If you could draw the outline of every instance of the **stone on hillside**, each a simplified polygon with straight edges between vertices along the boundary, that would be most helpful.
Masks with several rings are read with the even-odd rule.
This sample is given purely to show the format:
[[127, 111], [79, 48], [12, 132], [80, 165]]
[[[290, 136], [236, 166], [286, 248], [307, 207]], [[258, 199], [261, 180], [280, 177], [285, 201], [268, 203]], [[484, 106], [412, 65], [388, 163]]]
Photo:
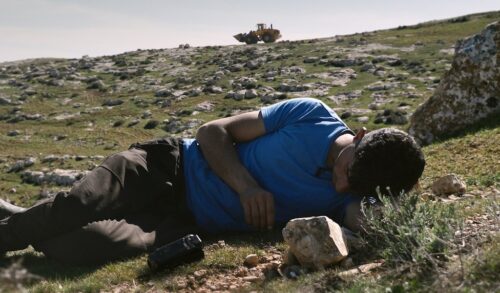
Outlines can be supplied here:
[[124, 103], [124, 101], [120, 99], [108, 99], [103, 102], [102, 106], [116, 106], [120, 105]]
[[234, 100], [239, 101], [244, 99], [245, 98], [246, 90], [241, 90], [234, 92], [233, 97]]
[[208, 101], [205, 101], [196, 105], [195, 110], [203, 112], [208, 112], [213, 111], [214, 107], [215, 107], [214, 104]]
[[458, 132], [486, 117], [500, 114], [500, 21], [489, 25], [480, 33], [460, 41], [456, 44], [455, 55], [451, 68], [441, 80], [433, 96], [417, 109], [411, 118], [409, 133], [423, 144], [428, 144], [439, 138]]
[[144, 129], [153, 129], [157, 127], [160, 123], [159, 121], [155, 120], [151, 120], [149, 121], [145, 124]]
[[0, 97], [0, 105], [10, 105], [12, 102], [12, 100], [4, 97]]
[[379, 56], [375, 56], [372, 61], [373, 63], [388, 62], [386, 63], [393, 62], [401, 61], [399, 57], [396, 55], [377, 55]]
[[32, 157], [27, 157], [29, 158], [24, 158], [26, 159], [16, 161], [8, 170], [7, 172], [9, 173], [12, 172], [17, 172], [22, 170], [35, 164], [36, 160], [36, 158]]
[[338, 104], [340, 104], [345, 101], [354, 99], [359, 98], [362, 94], [362, 90], [355, 90], [355, 91], [337, 94], [337, 95], [330, 96], [327, 98]]
[[237, 79], [232, 82], [232, 85], [233, 89], [237, 90], [242, 89], [252, 89], [257, 87], [258, 86], [258, 82], [257, 79], [249, 77], [244, 76], [242, 77]]
[[259, 68], [261, 65], [258, 61], [254, 60], [251, 60], [246, 63], [246, 67], [250, 69], [250, 70], [254, 70]]
[[62, 113], [58, 115], [57, 115], [51, 118], [57, 121], [69, 120], [70, 119], [76, 118], [80, 116], [80, 113]]
[[50, 69], [49, 68], [48, 73], [49, 77], [54, 78], [60, 78], [62, 77], [61, 73], [58, 69], [54, 68]]
[[310, 90], [313, 88], [311, 84], [300, 84], [295, 80], [286, 80], [286, 81], [280, 84], [278, 89], [283, 92], [300, 92]]
[[270, 93], [266, 93], [261, 96], [261, 101], [264, 103], [271, 103], [276, 100], [281, 99], [285, 99], [287, 98], [287, 94], [280, 92], [268, 92]]
[[70, 186], [87, 174], [89, 173], [89, 171], [69, 170], [60, 169], [56, 169], [53, 171], [44, 172], [42, 171], [25, 171], [22, 175], [23, 182], [35, 184], [39, 185], [46, 184], [53, 184], [61, 186]]
[[234, 64], [232, 65], [228, 68], [230, 72], [238, 72], [243, 70], [244, 66], [243, 64]]
[[356, 72], [352, 69], [350, 68], [346, 68], [344, 69], [337, 70], [329, 73], [329, 76], [332, 80], [332, 85], [335, 86], [339, 86], [343, 87], [347, 85], [348, 84], [350, 80], [355, 79], [357, 76]]
[[203, 91], [206, 92], [215, 94], [219, 94], [223, 92], [222, 88], [218, 86], [212, 85], [205, 87]]
[[374, 63], [368, 62], [364, 64], [363, 64], [360, 69], [361, 72], [368, 72], [372, 73], [374, 72], [376, 68], [373, 64]]
[[134, 119], [130, 121], [127, 125], [127, 127], [132, 127], [140, 123], [140, 120], [138, 119]]
[[367, 116], [361, 116], [356, 118], [357, 122], [363, 123], [367, 123], [369, 121], [369, 117]]
[[297, 66], [289, 66], [291, 67], [286, 67], [280, 68], [278, 74], [281, 75], [293, 75], [291, 76], [300, 75], [306, 73], [306, 71], [304, 68]]
[[117, 128], [115, 127], [119, 127], [123, 125], [125, 121], [120, 119], [121, 120], [118, 120], [112, 123], [112, 127]]
[[290, 250], [302, 266], [311, 268], [322, 269], [329, 265], [336, 264], [348, 256], [348, 250], [346, 241], [340, 226], [326, 216], [319, 217], [299, 218], [289, 221], [286, 226], [282, 231], [284, 239], [289, 246]]
[[43, 163], [48, 163], [58, 161], [62, 161], [63, 159], [62, 157], [51, 154], [52, 155], [48, 155], [44, 157], [41, 161]]
[[17, 136], [21, 133], [20, 132], [19, 130], [11, 130], [13, 131], [9, 131], [7, 134], [7, 136], [12, 136], [10, 137]]
[[443, 195], [456, 194], [460, 195], [466, 193], [466, 183], [462, 180], [455, 174], [449, 174], [442, 177], [433, 182], [432, 186], [432, 190], [434, 194], [439, 195]]
[[106, 86], [102, 80], [97, 80], [92, 82], [91, 82], [87, 88], [88, 89], [92, 89], [103, 90], [107, 87]]
[[337, 58], [329, 61], [329, 65], [337, 67], [348, 67], [357, 65], [357, 63], [358, 63], [356, 59], [343, 59]]
[[32, 96], [37, 94], [38, 92], [35, 90], [31, 88], [28, 88], [23, 91], [23, 95]]
[[258, 95], [256, 90], [254, 89], [248, 89], [250, 90], [246, 90], [245, 95], [245, 99], [252, 99], [257, 97]]
[[[374, 121], [375, 124], [379, 124], [382, 123], [390, 125], [403, 125], [407, 123], [408, 121], [407, 115], [406, 111], [400, 110], [395, 110], [387, 109], [382, 112], [383, 113], [378, 113]], [[372, 108], [374, 107], [372, 104]]]
[[268, 70], [270, 71], [265, 72], [263, 76], [266, 78], [273, 78], [277, 76], [278, 75], [278, 71], [272, 70]]
[[314, 63], [318, 62], [319, 58], [320, 57], [311, 56], [309, 57], [304, 58], [303, 62], [306, 63]]
[[370, 84], [365, 87], [365, 89], [372, 91], [378, 91], [389, 90], [397, 87], [399, 83], [395, 82], [387, 82], [377, 81], [377, 82]]
[[191, 97], [199, 96], [203, 91], [202, 88], [198, 87], [196, 88], [194, 88], [187, 91], [187, 95]]
[[66, 83], [62, 80], [56, 79], [51, 79], [47, 81], [46, 84], [52, 86], [59, 87], [63, 87], [65, 84]]
[[245, 257], [244, 264], [249, 267], [254, 267], [258, 265], [259, 263], [259, 258], [257, 254], [250, 254]]
[[391, 60], [386, 63], [390, 66], [397, 67], [395, 66], [400, 66], [404, 63], [399, 59], [395, 59], [397, 60]]
[[152, 113], [151, 110], [147, 110], [143, 112], [141, 116], [142, 119], [146, 119], [152, 117]]
[[23, 114], [23, 117], [27, 120], [40, 121], [45, 120], [45, 118], [42, 114], [36, 113], [34, 114]]
[[155, 97], [167, 97], [171, 95], [172, 95], [172, 90], [167, 88], [163, 88], [165, 89], [161, 89], [155, 92]]
[[380, 67], [379, 68], [375, 68], [377, 69], [372, 73], [375, 75], [380, 77], [384, 77], [386, 74], [387, 73], [385, 69]]

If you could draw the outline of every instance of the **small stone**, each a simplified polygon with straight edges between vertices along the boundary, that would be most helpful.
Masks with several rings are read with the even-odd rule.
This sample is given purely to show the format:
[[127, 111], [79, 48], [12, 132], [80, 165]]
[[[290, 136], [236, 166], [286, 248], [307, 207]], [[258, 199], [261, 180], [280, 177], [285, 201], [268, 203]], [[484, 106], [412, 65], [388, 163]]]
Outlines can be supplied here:
[[466, 183], [462, 180], [455, 174], [449, 174], [436, 180], [432, 185], [432, 190], [434, 194], [439, 195], [445, 195], [456, 194], [461, 195], [466, 192]]
[[237, 269], [234, 273], [235, 276], [238, 277], [243, 277], [247, 275], [248, 273], [248, 269], [244, 267], [241, 267]]
[[256, 90], [254, 89], [248, 89], [250, 90], [246, 90], [245, 95], [244, 94], [245, 99], [252, 99], [257, 97], [258, 95]]
[[160, 123], [159, 121], [155, 120], [151, 120], [149, 121], [145, 124], [144, 129], [153, 129], [157, 127]]
[[357, 267], [356, 268], [341, 272], [337, 275], [340, 277], [351, 277], [359, 274], [366, 273], [381, 266], [382, 266], [383, 263], [371, 263], [367, 264], [361, 265]]
[[259, 261], [259, 257], [255, 254], [250, 254], [246, 256], [244, 263], [247, 267], [254, 267], [258, 265]]
[[263, 274], [266, 279], [266, 280], [270, 280], [276, 278], [280, 276], [279, 269], [279, 264], [277, 263], [268, 263], [270, 264], [266, 264], [266, 265], [263, 269]]
[[17, 191], [17, 189], [16, 188], [12, 188], [8, 191], [11, 193], [16, 193]]
[[256, 276], [252, 276], [254, 275], [250, 276], [247, 276], [242, 278], [243, 280], [244, 281], [253, 283], [254, 282], [258, 282], [256, 281], [260, 280], [260, 278]]
[[36, 160], [37, 159], [33, 157], [29, 157], [23, 160], [18, 160], [14, 165], [9, 168], [8, 173], [13, 172], [17, 172], [22, 170], [35, 164]]
[[57, 135], [53, 137], [54, 142], [55, 141], [59, 141], [63, 140], [67, 138], [67, 135]]
[[120, 99], [110, 99], [105, 101], [104, 101], [102, 105], [103, 106], [116, 106], [120, 105], [124, 103], [124, 101]]
[[187, 288], [187, 282], [184, 280], [180, 280], [176, 281], [175, 285], [176, 289], [183, 289]]
[[361, 123], [367, 123], [369, 121], [369, 117], [367, 116], [360, 116], [362, 117], [357, 117], [356, 120]]
[[20, 132], [19, 130], [11, 130], [13, 131], [9, 131], [7, 134], [7, 136], [12, 136], [10, 137], [17, 136], [21, 133]]
[[128, 127], [132, 127], [140, 123], [140, 120], [138, 119], [134, 119], [128, 123], [127, 126]]
[[206, 276], [207, 272], [207, 270], [199, 270], [197, 271], [196, 271], [192, 274], [197, 278], [201, 278], [205, 276]]
[[142, 119], [146, 119], [152, 117], [152, 113], [151, 110], [148, 110], [144, 111], [141, 117]]
[[155, 92], [155, 97], [167, 97], [171, 95], [172, 95], [172, 90], [165, 88], [166, 89], [161, 89]]

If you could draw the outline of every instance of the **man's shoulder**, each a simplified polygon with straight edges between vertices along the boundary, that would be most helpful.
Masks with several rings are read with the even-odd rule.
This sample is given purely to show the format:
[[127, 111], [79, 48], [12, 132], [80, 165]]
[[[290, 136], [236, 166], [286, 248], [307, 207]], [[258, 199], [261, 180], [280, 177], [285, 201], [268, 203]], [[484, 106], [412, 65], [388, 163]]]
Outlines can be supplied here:
[[301, 106], [324, 106], [329, 107], [320, 100], [315, 98], [307, 97], [300, 97], [298, 98], [294, 98], [283, 101], [281, 103], [287, 104], [291, 104]]

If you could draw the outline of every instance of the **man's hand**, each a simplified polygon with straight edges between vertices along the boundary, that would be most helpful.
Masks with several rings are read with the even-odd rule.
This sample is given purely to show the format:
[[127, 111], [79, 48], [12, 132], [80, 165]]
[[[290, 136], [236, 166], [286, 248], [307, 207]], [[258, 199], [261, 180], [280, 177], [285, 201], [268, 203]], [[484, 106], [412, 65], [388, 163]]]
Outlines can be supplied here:
[[274, 218], [275, 214], [274, 209], [274, 202], [273, 195], [269, 192], [261, 188], [257, 187], [249, 188], [240, 194], [240, 200], [244, 211], [246, 223], [258, 229], [271, 229], [274, 225]]

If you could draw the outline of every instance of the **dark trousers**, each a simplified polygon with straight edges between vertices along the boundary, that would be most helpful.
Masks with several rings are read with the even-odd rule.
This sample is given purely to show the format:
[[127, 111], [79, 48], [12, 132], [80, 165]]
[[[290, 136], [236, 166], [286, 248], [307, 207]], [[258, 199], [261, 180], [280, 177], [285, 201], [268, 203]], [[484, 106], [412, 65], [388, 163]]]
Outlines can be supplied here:
[[0, 221], [0, 249], [6, 251], [23, 249], [31, 244], [37, 250], [41, 251], [49, 257], [69, 264], [95, 264], [136, 255], [150, 250], [188, 234], [198, 232], [194, 220], [186, 205], [184, 179], [182, 168], [182, 145], [178, 139], [161, 139], [131, 146], [129, 150], [112, 155], [73, 186], [70, 192], [57, 195], [36, 205], [22, 213], [18, 213]]

